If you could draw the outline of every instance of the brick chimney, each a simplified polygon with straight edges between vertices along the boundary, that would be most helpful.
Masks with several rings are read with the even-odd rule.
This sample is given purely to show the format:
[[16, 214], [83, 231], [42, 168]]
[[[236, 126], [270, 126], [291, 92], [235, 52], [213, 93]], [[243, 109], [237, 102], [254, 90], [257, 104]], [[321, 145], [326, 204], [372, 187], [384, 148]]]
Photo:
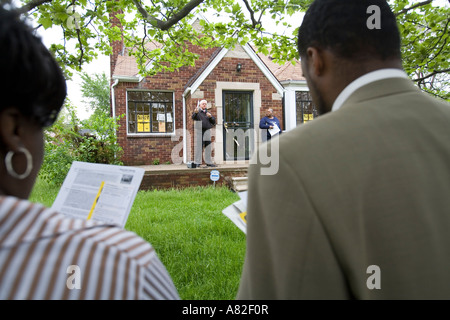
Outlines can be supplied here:
[[[112, 40], [110, 44], [112, 48], [112, 53], [110, 56], [110, 83], [111, 89], [114, 82], [112, 77], [113, 77], [117, 61], [119, 55], [123, 55], [124, 46], [123, 35], [123, 27], [120, 22], [120, 21], [116, 16], [117, 14], [121, 14], [124, 12], [120, 9], [118, 10], [114, 10], [109, 14], [109, 18], [111, 23], [111, 27], [118, 26], [122, 32], [120, 40], [113, 41]], [[114, 114], [113, 106], [114, 104], [112, 99], [115, 99], [111, 93], [110, 98], [110, 116], [113, 116]]]
[[[120, 55], [123, 55], [124, 46], [123, 35], [121, 35], [121, 39], [116, 41], [111, 41], [110, 46], [111, 44], [112, 50], [112, 54], [110, 57], [110, 72], [112, 78], [112, 74], [113, 75], [117, 61], [117, 57]], [[120, 22], [120, 20], [115, 16], [118, 14], [122, 14], [123, 12], [120, 8], [119, 10], [111, 12], [109, 15], [112, 27], [118, 26], [119, 27], [121, 31], [123, 31], [123, 27]]]

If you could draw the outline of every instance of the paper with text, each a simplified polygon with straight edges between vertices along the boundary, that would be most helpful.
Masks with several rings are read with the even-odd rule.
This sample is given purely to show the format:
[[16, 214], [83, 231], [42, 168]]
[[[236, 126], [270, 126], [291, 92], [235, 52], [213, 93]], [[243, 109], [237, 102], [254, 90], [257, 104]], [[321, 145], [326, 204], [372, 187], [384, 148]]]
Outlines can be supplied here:
[[133, 203], [142, 180], [145, 170], [141, 168], [104, 164], [90, 163], [74, 161], [54, 202], [51, 208], [73, 218], [90, 219], [116, 225], [124, 228]]
[[273, 136], [277, 134], [281, 131], [279, 127], [278, 127], [274, 122], [273, 127], [272, 129], [268, 129], [268, 130], [272, 137]]
[[246, 234], [247, 224], [247, 191], [238, 193], [241, 199], [237, 201], [223, 210], [222, 213], [226, 216], [242, 231]]

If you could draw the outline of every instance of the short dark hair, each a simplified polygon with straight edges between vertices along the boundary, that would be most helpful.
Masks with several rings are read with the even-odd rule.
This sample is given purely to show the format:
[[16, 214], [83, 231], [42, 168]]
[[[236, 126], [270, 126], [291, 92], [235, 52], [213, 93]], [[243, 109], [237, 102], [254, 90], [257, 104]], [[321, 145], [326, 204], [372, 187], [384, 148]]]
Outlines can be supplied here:
[[34, 35], [32, 30], [19, 16], [14, 10], [8, 10], [0, 6], [0, 74], [2, 78], [0, 88], [0, 110], [13, 106], [18, 108], [22, 114], [36, 120], [39, 125], [44, 127], [52, 124], [63, 104], [67, 93], [66, 82], [63, 74], [58, 64], [39, 38]]
[[[384, 60], [391, 58], [401, 59], [400, 45], [401, 41], [396, 19], [388, 4], [385, 0], [315, 0], [308, 9], [298, 32], [298, 49], [301, 57], [306, 57], [306, 49], [312, 46], [330, 50], [339, 58], [350, 60], [355, 59], [378, 58]], [[380, 10], [380, 29], [371, 29], [366, 25], [371, 14], [366, 12], [370, 5], [376, 5]]]

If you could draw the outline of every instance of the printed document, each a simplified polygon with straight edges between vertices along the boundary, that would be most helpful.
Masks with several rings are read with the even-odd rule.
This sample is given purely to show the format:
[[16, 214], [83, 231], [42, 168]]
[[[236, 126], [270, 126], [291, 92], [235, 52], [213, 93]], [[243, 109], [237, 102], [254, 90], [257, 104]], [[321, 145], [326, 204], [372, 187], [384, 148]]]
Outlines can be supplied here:
[[140, 186], [145, 170], [141, 168], [74, 161], [54, 202], [52, 208], [72, 218], [90, 219], [104, 222], [108, 224], [114, 224], [124, 228], [133, 203]]
[[281, 131], [279, 127], [278, 127], [274, 122], [273, 127], [272, 129], [268, 129], [268, 130], [272, 137], [273, 136], [277, 134]]
[[225, 215], [242, 231], [246, 234], [247, 224], [247, 191], [238, 193], [241, 199], [224, 209], [222, 212]]

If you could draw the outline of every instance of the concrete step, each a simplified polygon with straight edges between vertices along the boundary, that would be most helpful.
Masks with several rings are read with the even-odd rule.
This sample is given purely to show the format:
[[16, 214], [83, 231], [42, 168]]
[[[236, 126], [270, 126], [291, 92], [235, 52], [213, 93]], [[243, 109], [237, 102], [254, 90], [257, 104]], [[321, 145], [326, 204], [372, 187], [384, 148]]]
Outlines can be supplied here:
[[247, 181], [248, 181], [247, 177], [232, 177], [231, 180], [232, 187], [234, 191], [239, 192], [246, 191], [248, 187], [247, 185]]

